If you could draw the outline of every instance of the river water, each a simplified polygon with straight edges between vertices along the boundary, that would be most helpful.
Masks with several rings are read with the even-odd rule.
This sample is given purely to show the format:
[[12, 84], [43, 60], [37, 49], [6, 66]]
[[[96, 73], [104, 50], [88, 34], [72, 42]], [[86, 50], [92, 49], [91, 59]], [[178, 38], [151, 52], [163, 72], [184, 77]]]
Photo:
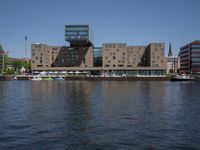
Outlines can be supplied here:
[[200, 149], [200, 82], [181, 82], [159, 81], [0, 81], [0, 149], [3, 150], [52, 150], [62, 150], [73, 149], [77, 150], [88, 149], [155, 149]]

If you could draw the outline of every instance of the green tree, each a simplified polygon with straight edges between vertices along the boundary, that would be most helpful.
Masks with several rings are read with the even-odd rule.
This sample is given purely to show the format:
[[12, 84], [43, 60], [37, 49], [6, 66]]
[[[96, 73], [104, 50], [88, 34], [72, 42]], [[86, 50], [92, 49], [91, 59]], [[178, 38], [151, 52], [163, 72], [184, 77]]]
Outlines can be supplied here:
[[25, 62], [27, 61], [23, 61], [22, 64], [22, 65], [26, 70], [28, 73], [31, 69], [31, 61]]
[[15, 71], [19, 71], [22, 67], [22, 62], [20, 61], [14, 61], [10, 63], [14, 68]]
[[13, 73], [15, 72], [14, 68], [6, 68], [5, 71], [7, 75], [15, 74]]

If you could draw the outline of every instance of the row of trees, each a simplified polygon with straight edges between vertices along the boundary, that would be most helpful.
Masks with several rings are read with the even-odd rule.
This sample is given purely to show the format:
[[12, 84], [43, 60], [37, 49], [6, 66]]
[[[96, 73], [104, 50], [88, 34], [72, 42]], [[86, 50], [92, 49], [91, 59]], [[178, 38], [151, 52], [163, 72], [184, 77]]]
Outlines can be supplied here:
[[30, 72], [31, 68], [31, 63], [30, 61], [26, 62], [28, 61], [17, 60], [13, 61], [9, 61], [9, 59], [5, 57], [5, 65], [4, 69], [2, 69], [1, 68], [0, 73], [11, 75], [12, 74], [18, 74], [20, 73], [22, 68], [26, 69], [25, 70], [25, 72]]

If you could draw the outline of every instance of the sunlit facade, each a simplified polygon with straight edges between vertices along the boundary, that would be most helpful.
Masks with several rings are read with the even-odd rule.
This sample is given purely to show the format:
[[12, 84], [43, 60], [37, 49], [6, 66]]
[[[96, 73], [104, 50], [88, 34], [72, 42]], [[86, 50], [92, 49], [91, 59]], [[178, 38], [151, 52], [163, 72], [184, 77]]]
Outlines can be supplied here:
[[59, 71], [86, 71], [91, 73], [100, 74], [106, 74], [111, 75], [113, 74], [120, 75], [124, 74], [129, 75], [164, 75], [166, 68], [166, 63], [164, 53], [164, 43], [150, 43], [149, 45], [139, 46], [129, 46], [125, 43], [105, 43], [98, 47], [94, 47], [92, 41], [92, 37], [91, 30], [88, 25], [65, 25], [65, 39], [69, 44], [69, 46], [50, 46], [46, 44], [32, 44], [32, 70], [41, 71], [45, 70], [48, 71], [52, 70]]
[[200, 41], [195, 41], [193, 42], [192, 42], [180, 48], [179, 57], [180, 55], [180, 69], [182, 73], [200, 73]]

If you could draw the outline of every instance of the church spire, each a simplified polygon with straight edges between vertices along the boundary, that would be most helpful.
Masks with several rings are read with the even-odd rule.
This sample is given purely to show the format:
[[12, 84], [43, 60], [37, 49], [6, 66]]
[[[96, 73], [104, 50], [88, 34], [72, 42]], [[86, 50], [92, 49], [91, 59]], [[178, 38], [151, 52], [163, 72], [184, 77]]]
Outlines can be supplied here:
[[172, 56], [172, 51], [171, 44], [170, 42], [169, 47], [168, 57], [171, 56]]

